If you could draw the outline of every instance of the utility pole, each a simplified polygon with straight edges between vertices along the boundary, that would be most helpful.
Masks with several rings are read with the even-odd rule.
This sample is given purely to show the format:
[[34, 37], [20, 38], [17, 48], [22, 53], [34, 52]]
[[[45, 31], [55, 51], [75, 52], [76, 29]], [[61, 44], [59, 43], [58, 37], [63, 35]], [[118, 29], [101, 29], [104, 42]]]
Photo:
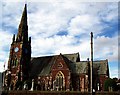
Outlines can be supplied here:
[[93, 33], [91, 31], [91, 56], [90, 69], [90, 91], [92, 95], [93, 92]]

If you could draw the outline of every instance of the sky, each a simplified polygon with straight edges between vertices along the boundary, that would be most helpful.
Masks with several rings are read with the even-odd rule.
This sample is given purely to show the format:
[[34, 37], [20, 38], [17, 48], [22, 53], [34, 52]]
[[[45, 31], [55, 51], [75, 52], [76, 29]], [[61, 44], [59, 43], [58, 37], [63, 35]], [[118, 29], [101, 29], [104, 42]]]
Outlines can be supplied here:
[[20, 21], [24, 7], [25, 2], [27, 2], [28, 18], [28, 32], [32, 39], [31, 45], [32, 47], [32, 57], [44, 56], [60, 54], [60, 53], [64, 54], [75, 53], [79, 52], [81, 61], [86, 61], [88, 57], [89, 59], [90, 57], [90, 32], [93, 32], [93, 42], [94, 60], [104, 60], [108, 59], [109, 64], [110, 78], [119, 77], [118, 72], [118, 17], [118, 0], [113, 0], [110, 2], [111, 0], [106, 0], [100, 2], [99, 0], [96, 3], [95, 0], [91, 0], [92, 2], [87, 1], [89, 0], [84, 0], [84, 2], [80, 0], [57, 0], [59, 1], [53, 0], [28, 0], [30, 1], [19, 0], [13, 1], [15, 0], [5, 0], [0, 2], [0, 56], [0, 72], [4, 71], [3, 67], [5, 63], [5, 69], [7, 68], [7, 64], [9, 56], [9, 52], [12, 40], [13, 34], [17, 34]]

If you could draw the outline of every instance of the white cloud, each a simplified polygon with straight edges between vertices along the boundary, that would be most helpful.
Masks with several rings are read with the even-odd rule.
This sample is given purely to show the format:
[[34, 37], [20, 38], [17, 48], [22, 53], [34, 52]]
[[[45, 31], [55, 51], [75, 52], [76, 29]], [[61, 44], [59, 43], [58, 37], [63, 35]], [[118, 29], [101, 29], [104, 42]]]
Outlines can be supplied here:
[[101, 59], [105, 58], [110, 60], [108, 61], [113, 61], [118, 60], [118, 36], [115, 36], [111, 38], [109, 37], [102, 36], [98, 36], [95, 40], [94, 38], [95, 43], [94, 46], [94, 54], [95, 58], [103, 58]]
[[38, 56], [42, 55], [57, 54], [62, 53], [64, 54], [68, 53], [66, 54], [71, 53], [80, 52], [81, 58], [81, 60], [86, 60], [89, 56], [90, 46], [90, 42], [87, 40], [80, 40], [72, 36], [60, 36], [56, 35], [53, 37], [49, 38], [45, 38], [33, 39], [32, 42], [32, 46], [33, 50], [32, 52], [32, 56]]
[[68, 31], [70, 35], [78, 35], [83, 33], [87, 34], [91, 32], [93, 30], [94, 30], [95, 25], [98, 29], [101, 29], [98, 31], [96, 32], [98, 32], [102, 29], [100, 28], [99, 28], [99, 24], [101, 23], [99, 19], [99, 18], [96, 17], [91, 15], [85, 14], [83, 15], [79, 15], [72, 19], [70, 23], [70, 26], [68, 27]]
[[[40, 54], [46, 53], [44, 54], [48, 53], [52, 53], [57, 54], [61, 52], [56, 52], [58, 51], [57, 50], [68, 47], [69, 46], [73, 46], [71, 45], [75, 43], [77, 39], [76, 39], [71, 36], [59, 36], [55, 35], [55, 36], [49, 38], [45, 38], [33, 39], [32, 44], [33, 42], [32, 47], [34, 48], [33, 51], [33, 56], [35, 56], [34, 52], [35, 54], [35, 50], [37, 54], [37, 51], [39, 51], [39, 55], [37, 56], [40, 56]], [[65, 52], [61, 51], [62, 52], [64, 53]]]
[[1, 64], [0, 68], [0, 72], [4, 71], [3, 70], [3, 66], [5, 62], [7, 63], [9, 55], [8, 51], [9, 51], [10, 48], [9, 48], [11, 44], [11, 40], [10, 40], [12, 35], [8, 33], [5, 31], [0, 30], [0, 36], [1, 34], [0, 40], [0, 44], [1, 42], [0, 47], [0, 51], [1, 49], [0, 54], [0, 66]]
[[[80, 52], [81, 58], [81, 60], [86, 60], [89, 56], [90, 58], [90, 32], [93, 31], [95, 36], [94, 41], [94, 52], [95, 58], [104, 59], [108, 58], [109, 61], [112, 61], [117, 60], [117, 36], [108, 37], [106, 36], [98, 36], [98, 34], [103, 33], [105, 32], [103, 30], [110, 28], [109, 24], [103, 22], [107, 22], [112, 23], [116, 21], [117, 19], [117, 3], [103, 3], [105, 2], [99, 3], [87, 3], [73, 2], [73, 0], [70, 0], [70, 2], [66, 1], [61, 1], [59, 2], [54, 0], [50, 0], [48, 1], [42, 1], [34, 3], [29, 2], [28, 5], [28, 20], [29, 34], [32, 38], [32, 56], [37, 56], [53, 54], [65, 53], [69, 53]], [[10, 1], [6, 0], [3, 4], [3, 20], [4, 26], [12, 26], [13, 28], [17, 28], [19, 24], [22, 12], [23, 11], [24, 1], [20, 1], [23, 3], [12, 3], [11, 0]], [[5, 44], [0, 44], [0, 49], [2, 50], [1, 54], [5, 56], [0, 56], [5, 61], [8, 57], [9, 52], [4, 50], [4, 47], [10, 47], [12, 37], [11, 32], [13, 32], [17, 33], [17, 31], [8, 31], [6, 27], [2, 27], [5, 28], [6, 32], [0, 31], [0, 35], [6, 34], [4, 36], [0, 38], [0, 43], [5, 42]], [[64, 31], [68, 33], [67, 35], [57, 35], [57, 33], [62, 31], [64, 32]], [[52, 2], [55, 1], [54, 3]]]
[[[111, 5], [115, 6], [111, 8], [110, 9], [109, 11], [109, 7], [111, 3], [88, 3], [64, 2], [59, 3], [61, 2], [49, 3], [43, 2], [39, 4], [37, 4], [38, 7], [35, 6], [37, 11], [32, 14], [32, 13], [28, 15], [29, 17], [29, 25], [30, 35], [35, 35], [35, 33], [31, 31], [35, 31], [38, 36], [38, 33], [45, 37], [47, 37], [55, 34], [59, 31], [64, 30], [68, 30], [69, 34], [72, 35], [77, 35], [83, 33], [88, 33], [92, 31], [96, 31], [94, 33], [95, 35], [100, 33], [104, 31], [102, 30], [109, 27], [106, 23], [105, 25], [104, 22], [109, 20], [109, 23], [113, 18], [115, 19], [117, 15], [117, 13], [116, 12], [117, 10], [115, 11], [117, 3]], [[34, 9], [34, 6], [33, 6], [29, 9]], [[30, 2], [29, 6], [32, 5]], [[116, 14], [116, 15], [112, 15], [115, 14]], [[34, 4], [36, 5], [36, 3]], [[105, 9], [106, 7], [106, 11]], [[90, 10], [87, 10], [88, 9]], [[113, 13], [114, 12], [116, 13]], [[109, 14], [106, 14], [107, 13]]]

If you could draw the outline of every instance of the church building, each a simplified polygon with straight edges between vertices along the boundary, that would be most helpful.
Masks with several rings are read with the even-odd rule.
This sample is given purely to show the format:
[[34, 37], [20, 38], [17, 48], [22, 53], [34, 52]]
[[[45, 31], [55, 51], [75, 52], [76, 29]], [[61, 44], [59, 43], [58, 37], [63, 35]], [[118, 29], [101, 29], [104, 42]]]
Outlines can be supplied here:
[[[22, 90], [22, 89], [46, 91], [82, 91], [82, 92], [86, 91], [86, 92], [90, 91], [90, 63], [89, 58], [85, 61], [81, 61], [79, 53], [65, 54], [54, 55], [37, 57], [31, 57], [31, 37], [28, 37], [28, 33], [27, 14], [27, 5], [25, 4], [24, 10], [22, 16], [18, 29], [18, 32], [16, 36], [14, 33], [10, 49], [10, 51], [7, 70], [3, 73], [3, 88], [9, 90]], [[101, 91], [103, 90], [104, 82], [108, 77], [109, 79], [109, 70], [108, 61], [106, 58], [105, 60], [101, 60], [93, 61], [93, 78], [92, 76], [93, 82], [93, 89], [96, 91]]]

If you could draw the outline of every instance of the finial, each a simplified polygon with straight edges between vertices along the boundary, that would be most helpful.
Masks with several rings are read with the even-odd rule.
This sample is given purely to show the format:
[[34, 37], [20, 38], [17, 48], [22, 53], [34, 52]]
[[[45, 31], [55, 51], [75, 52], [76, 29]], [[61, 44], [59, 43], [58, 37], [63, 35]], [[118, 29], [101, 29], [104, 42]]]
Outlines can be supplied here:
[[15, 33], [13, 36], [13, 43], [15, 40]]
[[31, 43], [31, 37], [29, 37], [29, 43]]
[[5, 72], [5, 67], [6, 61], [4, 64], [4, 70]]
[[89, 58], [87, 58], [87, 61], [89, 61]]

